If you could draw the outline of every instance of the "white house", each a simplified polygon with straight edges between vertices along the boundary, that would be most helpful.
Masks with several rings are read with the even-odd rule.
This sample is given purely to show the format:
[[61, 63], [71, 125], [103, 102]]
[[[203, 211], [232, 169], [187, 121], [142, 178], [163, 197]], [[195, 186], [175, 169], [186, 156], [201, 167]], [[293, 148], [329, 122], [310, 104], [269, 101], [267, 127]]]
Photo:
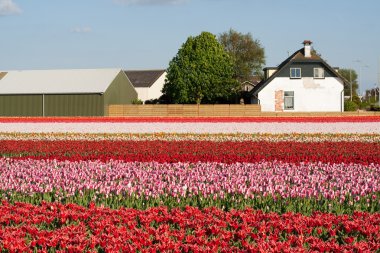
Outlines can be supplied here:
[[162, 89], [164, 85], [166, 76], [166, 70], [126, 70], [125, 73], [131, 82], [138, 94], [138, 98], [144, 102], [148, 100], [157, 99], [162, 95]]
[[294, 53], [277, 67], [264, 69], [264, 79], [251, 90], [251, 103], [261, 105], [261, 110], [269, 112], [280, 112], [284, 111], [297, 112], [340, 112], [344, 110], [344, 80], [335, 69], [328, 64], [311, 49], [312, 41], [303, 41], [304, 47]]

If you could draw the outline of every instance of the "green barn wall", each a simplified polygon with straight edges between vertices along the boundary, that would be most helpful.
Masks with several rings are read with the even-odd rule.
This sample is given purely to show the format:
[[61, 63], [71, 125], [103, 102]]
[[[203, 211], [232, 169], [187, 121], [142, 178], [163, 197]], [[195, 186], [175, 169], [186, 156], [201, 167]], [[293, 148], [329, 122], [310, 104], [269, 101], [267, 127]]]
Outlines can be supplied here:
[[137, 99], [137, 93], [123, 71], [120, 71], [107, 89], [104, 94], [45, 94], [44, 96], [41, 94], [29, 94], [21, 95], [17, 94], [13, 95], [0, 95], [0, 116], [43, 116], [43, 103], [44, 105], [44, 116], [105, 116], [107, 113], [107, 106], [111, 104], [131, 104], [133, 99]]
[[42, 95], [0, 95], [0, 116], [42, 116]]
[[119, 73], [108, 88], [104, 94], [104, 104], [105, 112], [107, 112], [106, 108], [107, 110], [108, 105], [115, 104], [131, 104], [133, 99], [137, 99], [138, 96], [136, 91], [124, 72], [120, 71]]
[[104, 116], [103, 95], [99, 94], [46, 94], [45, 97], [45, 116]]

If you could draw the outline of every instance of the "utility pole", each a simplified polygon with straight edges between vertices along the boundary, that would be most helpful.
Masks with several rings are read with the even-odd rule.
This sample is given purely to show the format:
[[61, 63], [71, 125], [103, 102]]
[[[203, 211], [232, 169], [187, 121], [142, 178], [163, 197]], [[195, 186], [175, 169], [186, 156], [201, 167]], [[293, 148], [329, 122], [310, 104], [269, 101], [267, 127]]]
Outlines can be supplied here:
[[358, 91], [360, 96], [364, 95], [362, 94], [361, 94], [362, 78], [362, 70], [363, 66], [365, 68], [369, 68], [369, 65], [364, 64], [361, 60], [355, 60], [354, 62], [358, 63], [359, 65], [359, 76]]
[[374, 103], [376, 103], [377, 99], [376, 94], [377, 90], [376, 83], [375, 84], [375, 88], [373, 89], [375, 92], [375, 99]]
[[377, 98], [376, 91], [377, 93], [377, 88], [375, 83], [374, 87], [374, 91], [375, 99], [374, 103], [376, 103]]
[[[363, 81], [362, 75], [362, 71], [363, 67], [368, 68], [370, 67], [367, 65], [360, 65], [359, 70], [359, 76], [360, 74], [359, 78], [360, 82], [359, 87], [359, 92], [361, 92], [360, 86], [361, 87], [363, 86], [362, 79]], [[364, 93], [362, 95], [366, 93], [364, 92]], [[365, 87], [364, 90], [365, 91]]]
[[352, 70], [350, 67], [350, 100], [352, 101], [353, 100], [352, 97], [353, 93], [352, 95]]
[[378, 65], [378, 83], [377, 81], [378, 85], [378, 89], [377, 87], [379, 95], [379, 97], [378, 95], [379, 99], [378, 103], [380, 108], [380, 58], [379, 56]]

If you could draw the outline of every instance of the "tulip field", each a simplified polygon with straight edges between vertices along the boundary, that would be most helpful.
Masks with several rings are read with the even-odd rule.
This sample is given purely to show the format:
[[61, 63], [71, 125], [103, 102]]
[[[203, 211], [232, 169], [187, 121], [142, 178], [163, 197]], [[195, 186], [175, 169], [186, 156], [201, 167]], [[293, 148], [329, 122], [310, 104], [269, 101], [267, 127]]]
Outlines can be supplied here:
[[0, 118], [0, 252], [380, 252], [380, 116], [346, 116], [342, 117], [192, 118]]

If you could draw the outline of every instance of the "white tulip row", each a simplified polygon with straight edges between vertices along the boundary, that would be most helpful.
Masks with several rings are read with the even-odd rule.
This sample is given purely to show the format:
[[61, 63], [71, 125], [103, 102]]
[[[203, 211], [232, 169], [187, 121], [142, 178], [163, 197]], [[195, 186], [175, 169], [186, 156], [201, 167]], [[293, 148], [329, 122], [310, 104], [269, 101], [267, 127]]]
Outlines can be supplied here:
[[380, 134], [380, 122], [330, 122], [326, 123], [304, 122], [297, 123], [289, 122], [282, 122], [278, 123], [268, 122], [179, 122], [172, 123], [164, 122], [150, 122], [132, 123], [128, 122], [118, 123], [103, 122], [83, 123], [63, 123], [65, 122], [53, 123], [0, 123], [0, 132], [11, 133], [9, 132], [30, 133], [195, 133], [199, 134], [208, 133], [212, 134], [221, 133], [272, 133], [276, 134], [283, 133], [352, 133], [367, 134], [369, 133]]

